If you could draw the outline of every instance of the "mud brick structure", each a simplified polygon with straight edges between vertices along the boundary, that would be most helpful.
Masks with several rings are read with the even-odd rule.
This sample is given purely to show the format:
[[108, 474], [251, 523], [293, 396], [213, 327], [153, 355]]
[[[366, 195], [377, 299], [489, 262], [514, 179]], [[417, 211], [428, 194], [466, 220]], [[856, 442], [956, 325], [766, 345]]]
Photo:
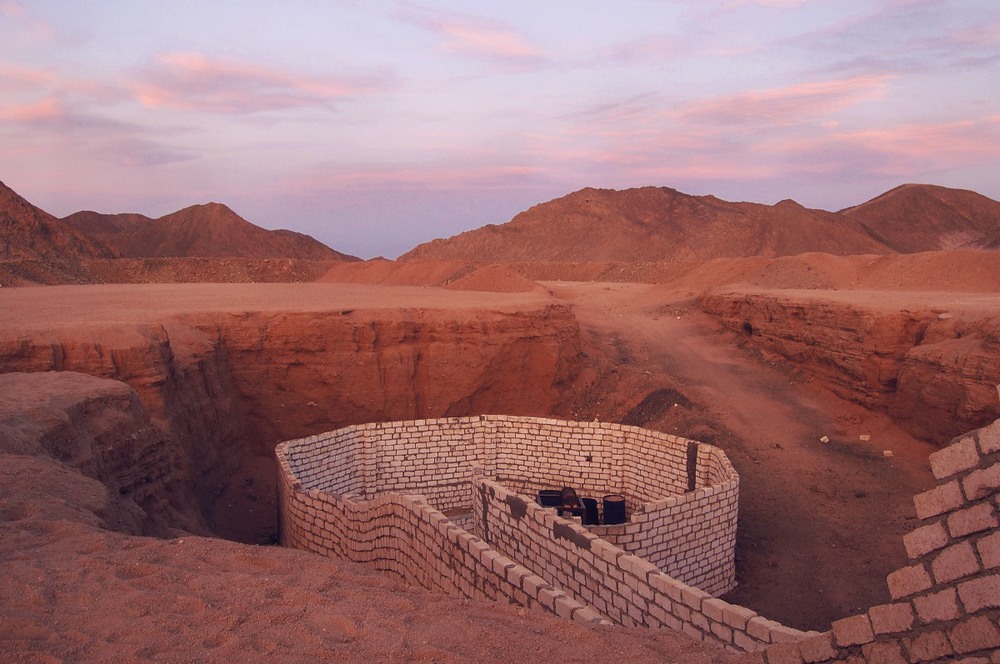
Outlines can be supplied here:
[[[292, 472], [304, 487], [365, 499], [391, 493], [421, 494], [433, 508], [451, 514], [473, 511], [472, 473], [476, 467], [484, 481], [493, 480], [527, 497], [541, 489], [573, 486], [583, 495], [623, 494], [631, 518], [626, 524], [592, 527], [594, 533], [625, 551], [639, 555], [677, 579], [717, 596], [735, 586], [734, 557], [739, 479], [722, 450], [665, 434], [622, 425], [497, 416], [474, 417], [361, 425], [286, 444], [284, 451]], [[482, 524], [475, 519], [468, 523], [475, 529]], [[476, 515], [484, 507], [476, 503]]]
[[[281, 544], [371, 564], [412, 582], [460, 596], [502, 598], [580, 620], [679, 629], [698, 639], [710, 639], [742, 651], [808, 636], [759, 616], [755, 612], [712, 597], [734, 587], [734, 554], [739, 478], [721, 450], [673, 436], [623, 425], [502, 416], [474, 417], [358, 425], [278, 445]], [[586, 527], [536, 503], [531, 497], [538, 489], [573, 485], [582, 495], [625, 494], [629, 518], [625, 525]]]
[[[913, 499], [922, 525], [903, 539], [912, 563], [887, 577], [893, 602], [835, 622], [827, 632], [801, 632], [714, 597], [732, 587], [738, 477], [721, 450], [664, 434], [621, 425], [495, 416], [360, 425], [278, 445], [281, 543], [285, 545], [371, 564], [416, 584], [460, 596], [505, 599], [577, 620], [671, 628], [734, 650], [756, 652], [769, 664], [816, 664], [829, 661], [913, 664], [938, 661], [1000, 662], [1000, 421], [959, 438], [929, 458], [939, 486]], [[584, 526], [532, 501], [535, 490], [571, 485], [584, 494], [621, 493], [627, 497], [629, 522], [616, 526]], [[692, 452], [694, 490], [689, 490], [688, 453]]]

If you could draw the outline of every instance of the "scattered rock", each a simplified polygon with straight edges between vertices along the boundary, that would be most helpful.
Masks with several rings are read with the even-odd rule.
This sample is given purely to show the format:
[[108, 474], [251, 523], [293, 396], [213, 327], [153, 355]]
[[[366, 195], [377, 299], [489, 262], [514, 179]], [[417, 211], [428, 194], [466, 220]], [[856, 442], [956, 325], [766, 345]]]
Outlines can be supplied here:
[[830, 442], [830, 440], [828, 436], [824, 435], [819, 439], [821, 443], [822, 443], [826, 444]]
[[894, 456], [892, 450], [884, 450], [883, 453], [883, 457], [888, 458], [890, 458]]
[[868, 434], [861, 434], [859, 437], [860, 441], [867, 442], [871, 440], [871, 436]]

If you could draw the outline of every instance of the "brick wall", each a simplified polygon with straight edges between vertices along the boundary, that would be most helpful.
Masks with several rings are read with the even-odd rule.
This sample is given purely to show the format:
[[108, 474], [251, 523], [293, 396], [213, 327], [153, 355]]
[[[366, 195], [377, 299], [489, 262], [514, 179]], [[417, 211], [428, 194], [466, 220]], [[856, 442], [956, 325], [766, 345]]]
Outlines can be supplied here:
[[614, 624], [669, 628], [681, 631], [699, 640], [711, 640], [735, 650], [761, 650], [772, 643], [800, 640], [811, 636], [766, 619], [749, 609], [729, 604], [672, 577], [641, 557], [629, 553], [572, 520], [559, 518], [554, 508], [545, 508], [478, 474], [473, 480], [476, 534], [501, 554], [521, 562], [547, 582], [562, 589], [571, 597], [591, 607]]
[[[734, 553], [738, 504], [738, 476], [721, 450], [666, 434], [612, 423], [585, 423], [526, 417], [482, 416], [358, 425], [287, 443], [289, 466], [303, 486], [367, 499], [385, 493], [419, 492], [434, 508], [453, 514], [470, 510], [469, 473], [473, 465], [514, 491], [531, 497], [541, 488], [575, 487], [580, 494], [600, 497], [611, 492], [625, 495], [630, 520], [624, 525], [593, 527], [595, 533], [629, 552], [643, 557], [680, 580], [717, 596], [735, 587]], [[688, 493], [687, 456], [689, 445], [697, 445], [696, 489]]]
[[[938, 486], [913, 499], [922, 524], [903, 539], [911, 563], [887, 577], [893, 602], [835, 622], [826, 633], [803, 633], [716, 598], [663, 569], [670, 562], [652, 563], [628, 531], [647, 519], [669, 516], [681, 529], [676, 539], [693, 540], [704, 556], [713, 556], [711, 545], [730, 536], [722, 525], [735, 520], [738, 480], [724, 455], [714, 447], [698, 445], [697, 490], [686, 494], [686, 475], [680, 472], [680, 459], [690, 441], [618, 425], [493, 416], [358, 426], [279, 445], [281, 532], [282, 544], [372, 564], [411, 582], [460, 596], [502, 598], [576, 619], [679, 629], [695, 638], [716, 641], [736, 650], [760, 651], [768, 664], [816, 664], [829, 661], [881, 664], [912, 664], [941, 661], [1000, 664], [1000, 421], [961, 437], [929, 458]], [[588, 529], [527, 499], [538, 487], [576, 485], [582, 492], [616, 490], [629, 496], [630, 523]], [[450, 520], [439, 509], [473, 509]], [[711, 586], [711, 576], [697, 581]]]
[[283, 544], [325, 555], [371, 564], [377, 569], [394, 574], [410, 583], [457, 596], [508, 600], [526, 606], [536, 606], [561, 616], [577, 620], [604, 622], [599, 614], [512, 560], [499, 554], [480, 539], [459, 527], [419, 496], [387, 493], [367, 500], [355, 497], [344, 497], [316, 489], [307, 489], [293, 476], [287, 455], [281, 454], [279, 484], [280, 537]]
[[[738, 478], [721, 450], [669, 435], [621, 425], [496, 416], [359, 425], [278, 445], [281, 544], [374, 565], [407, 581], [458, 596], [501, 598], [581, 620], [669, 627], [740, 650], [761, 649], [772, 643], [806, 638], [804, 634], [712, 597], [732, 585]], [[619, 526], [583, 527], [578, 520], [560, 518], [530, 499], [537, 489], [573, 485], [582, 494], [625, 493], [631, 521]], [[641, 557], [661, 555], [663, 565], [705, 584], [705, 588], [696, 588]], [[687, 452], [697, 444], [696, 489], [687, 493]], [[443, 511], [464, 512], [449, 519]]]
[[929, 456], [931, 468], [939, 486], [914, 497], [914, 505], [922, 524], [903, 539], [911, 563], [887, 576], [892, 603], [872, 607], [865, 613], [834, 622], [830, 631], [799, 642], [777, 646], [766, 654], [769, 664], [836, 661], [869, 662], [876, 664], [915, 664], [924, 662], [953, 661], [986, 664], [1000, 663], [1000, 528], [1000, 419], [989, 426], [955, 439], [951, 445]]

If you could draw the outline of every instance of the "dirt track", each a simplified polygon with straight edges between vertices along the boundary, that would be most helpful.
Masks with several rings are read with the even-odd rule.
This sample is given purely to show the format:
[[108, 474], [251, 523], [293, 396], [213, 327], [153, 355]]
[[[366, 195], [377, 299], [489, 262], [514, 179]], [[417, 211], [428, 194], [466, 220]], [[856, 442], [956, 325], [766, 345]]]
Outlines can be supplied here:
[[[591, 346], [591, 357], [616, 357], [615, 365], [598, 368], [607, 380], [604, 395], [590, 397], [603, 403], [605, 419], [622, 419], [621, 403], [663, 389], [693, 402], [690, 407], [669, 404], [644, 425], [716, 444], [725, 449], [741, 476], [741, 513], [737, 551], [739, 587], [726, 598], [801, 629], [825, 629], [834, 620], [890, 600], [884, 577], [906, 562], [901, 537], [916, 525], [911, 496], [934, 485], [925, 459], [935, 448], [904, 433], [891, 420], [833, 396], [781, 361], [760, 357], [738, 335], [721, 330], [713, 320], [698, 311], [693, 300], [663, 287], [621, 284], [547, 283], [557, 297], [571, 301]], [[819, 441], [824, 434], [834, 440], [827, 445]], [[871, 435], [871, 442], [859, 441], [861, 434]], [[885, 448], [893, 451], [893, 458], [883, 458]], [[608, 344], [617, 344], [618, 350], [608, 353]]]

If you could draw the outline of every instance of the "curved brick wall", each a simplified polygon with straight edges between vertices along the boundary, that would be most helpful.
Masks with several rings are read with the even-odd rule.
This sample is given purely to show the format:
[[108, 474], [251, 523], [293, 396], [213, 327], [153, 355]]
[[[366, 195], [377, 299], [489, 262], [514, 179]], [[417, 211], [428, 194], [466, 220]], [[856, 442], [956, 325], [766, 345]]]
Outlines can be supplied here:
[[[735, 650], [760, 651], [768, 664], [813, 664], [836, 661], [879, 664], [913, 664], [958, 661], [980, 664], [1000, 664], [1000, 421], [961, 437], [929, 458], [938, 487], [913, 498], [922, 524], [903, 539], [912, 563], [887, 577], [893, 602], [835, 622], [826, 633], [800, 633], [678, 580], [642, 556], [629, 552], [628, 528], [657, 512], [681, 509], [689, 501], [734, 491], [739, 483], [723, 455], [707, 445], [698, 448], [698, 492], [679, 494], [678, 456], [686, 440], [616, 425], [563, 423], [525, 418], [485, 417], [353, 427], [279, 446], [282, 544], [375, 564], [414, 583], [466, 596], [502, 597], [575, 619], [678, 629], [697, 639], [713, 640]], [[632, 521], [624, 526], [586, 529], [522, 497], [539, 483], [524, 450], [540, 435], [553, 460], [541, 484], [573, 484], [574, 471], [596, 486], [608, 481], [603, 473], [619, 472], [621, 491], [628, 495]], [[439, 510], [475, 506], [467, 532]], [[669, 460], [658, 469], [625, 466], [660, 455]], [[455, 458], [468, 462], [468, 474], [455, 470]], [[414, 442], [428, 436], [437, 442], [424, 448]], [[647, 474], [652, 479], [641, 488], [637, 479]], [[418, 491], [435, 499], [394, 492]], [[511, 459], [499, 459], [499, 451], [514, 453]], [[434, 478], [422, 488], [420, 477]], [[408, 445], [394, 443], [402, 435]]]
[[[673, 540], [688, 539], [692, 551], [702, 546], [685, 570], [696, 576], [703, 573], [704, 559], [715, 554], [714, 540], [730, 542], [735, 534], [738, 478], [723, 453], [709, 446], [697, 445], [696, 490], [687, 493], [687, 450], [692, 441], [621, 425], [496, 416], [360, 425], [278, 445], [281, 544], [370, 564], [417, 584], [461, 596], [502, 598], [579, 620], [670, 628], [738, 650], [760, 650], [773, 643], [796, 641], [810, 636], [718, 599], [676, 578], [625, 547], [641, 548], [644, 539], [655, 544], [657, 532], [675, 525]], [[540, 486], [576, 485], [583, 493], [621, 492], [627, 495], [631, 521], [624, 525], [588, 529], [527, 498]], [[707, 575], [724, 587], [732, 584], [732, 546]], [[459, 524], [443, 511], [472, 511]]]
[[[610, 423], [584, 423], [535, 418], [482, 416], [358, 425], [286, 444], [285, 453], [291, 472], [304, 488], [362, 499], [393, 493], [420, 493], [435, 509], [450, 513], [472, 510], [471, 468], [481, 468], [485, 476], [523, 495], [534, 495], [539, 489], [573, 486], [583, 495], [625, 494], [630, 518], [626, 525], [591, 527], [593, 532], [626, 551], [641, 556], [675, 578], [717, 596], [735, 586], [734, 554], [738, 503], [738, 476], [721, 450], [666, 434]], [[696, 488], [688, 493], [687, 446], [697, 445]]]

